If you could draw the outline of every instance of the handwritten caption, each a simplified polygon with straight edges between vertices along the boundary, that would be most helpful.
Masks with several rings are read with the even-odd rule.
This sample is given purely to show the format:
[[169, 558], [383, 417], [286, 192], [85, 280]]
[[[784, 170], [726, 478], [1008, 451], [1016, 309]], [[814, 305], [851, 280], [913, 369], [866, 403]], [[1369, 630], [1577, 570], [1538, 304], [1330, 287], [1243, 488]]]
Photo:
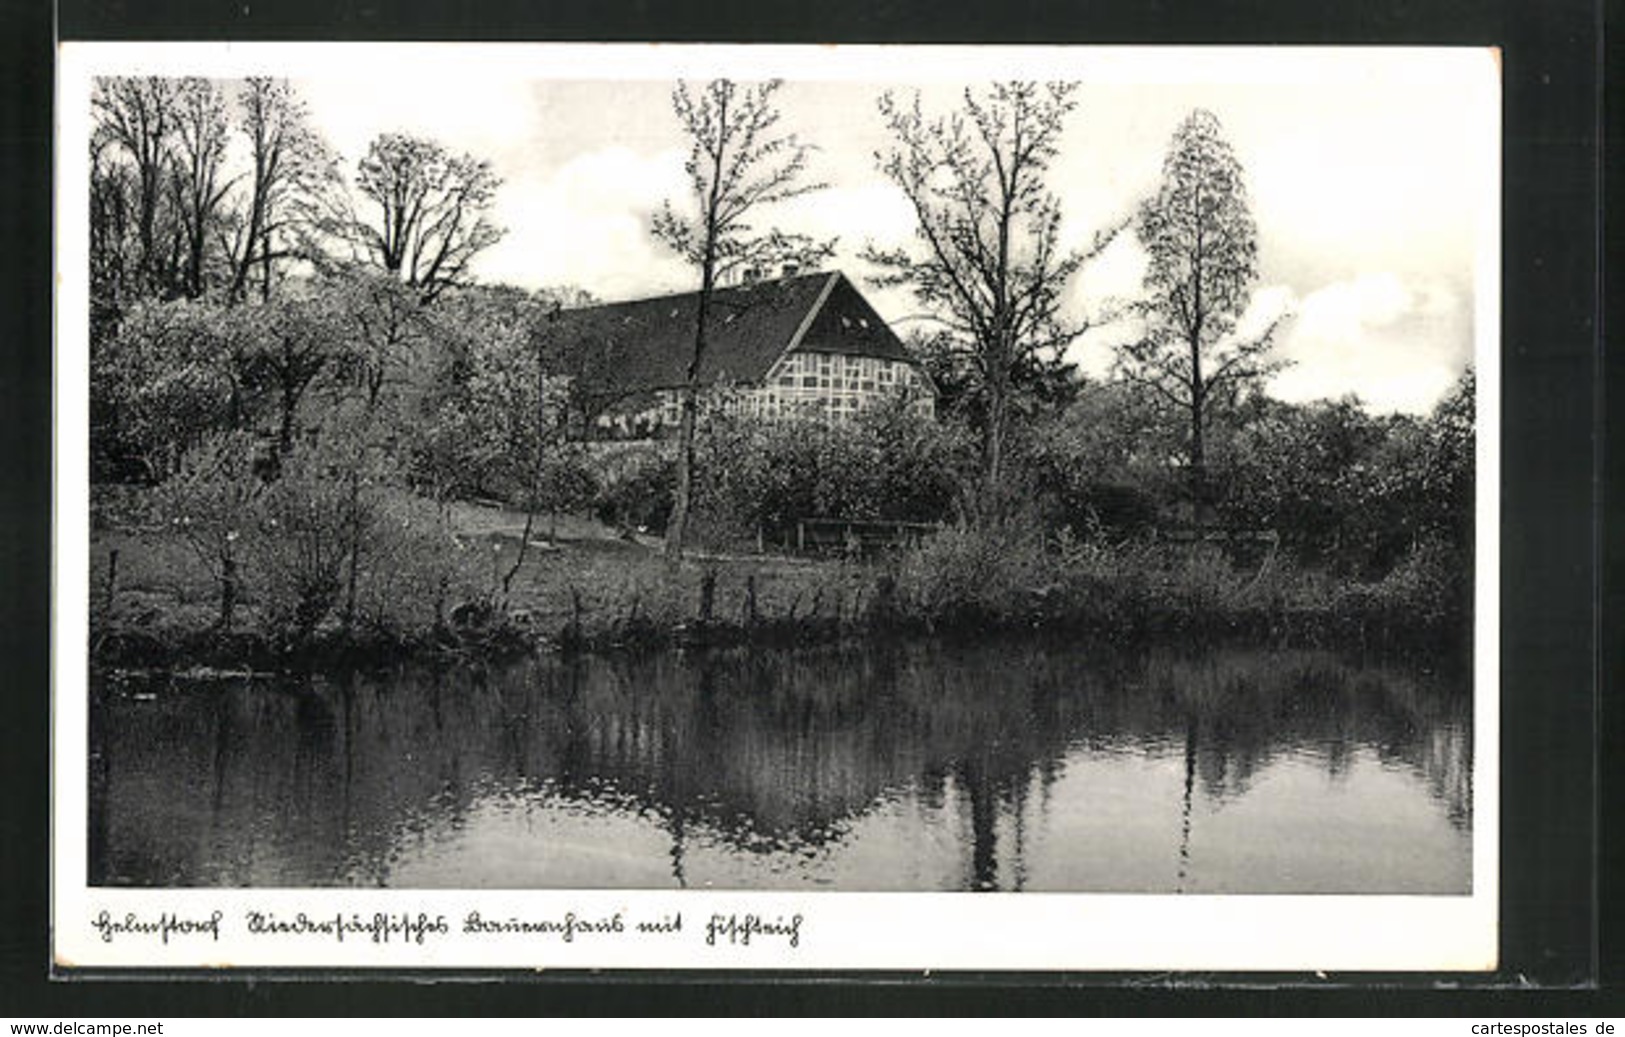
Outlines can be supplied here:
[[708, 947], [801, 947], [805, 922], [802, 914], [710, 913], [701, 925], [686, 924], [682, 911], [632, 919], [625, 911], [599, 915], [567, 911], [556, 915], [532, 917], [514, 915], [492, 916], [474, 908], [458, 917], [441, 912], [280, 912], [249, 910], [234, 918], [219, 910], [193, 916], [169, 912], [146, 916], [131, 911], [120, 915], [104, 910], [92, 917], [91, 925], [103, 942], [153, 940], [163, 943], [190, 941], [315, 939], [379, 945], [422, 946], [433, 943], [521, 938], [562, 942], [636, 941], [645, 942], [690, 938]]

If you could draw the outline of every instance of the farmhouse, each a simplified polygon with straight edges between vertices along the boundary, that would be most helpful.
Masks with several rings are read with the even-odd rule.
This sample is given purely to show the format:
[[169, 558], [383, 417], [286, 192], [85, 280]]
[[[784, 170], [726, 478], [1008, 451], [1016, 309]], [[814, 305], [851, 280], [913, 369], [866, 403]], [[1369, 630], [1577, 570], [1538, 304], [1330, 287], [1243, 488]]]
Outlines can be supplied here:
[[[713, 290], [707, 317], [707, 344], [698, 375], [701, 388], [728, 409], [770, 419], [807, 414], [828, 421], [845, 421], [867, 405], [901, 396], [915, 412], [928, 416], [934, 412], [935, 392], [930, 380], [893, 331], [844, 275], [836, 270], [749, 281]], [[675, 427], [680, 417], [680, 393], [692, 354], [699, 293], [694, 292], [564, 311], [551, 328], [570, 375], [580, 431], [596, 437], [643, 438], [658, 436]]]

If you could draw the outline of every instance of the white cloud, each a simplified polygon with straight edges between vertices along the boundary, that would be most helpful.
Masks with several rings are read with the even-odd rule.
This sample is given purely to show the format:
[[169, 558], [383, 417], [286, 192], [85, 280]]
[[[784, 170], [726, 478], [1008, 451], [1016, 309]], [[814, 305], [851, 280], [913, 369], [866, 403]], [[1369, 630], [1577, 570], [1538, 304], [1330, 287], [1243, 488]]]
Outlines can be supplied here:
[[1113, 302], [1134, 297], [1140, 294], [1149, 258], [1131, 230], [1125, 230], [1097, 256], [1080, 268], [1074, 288], [1074, 300], [1079, 306], [1095, 309]]
[[1253, 292], [1248, 306], [1237, 322], [1233, 337], [1241, 341], [1254, 340], [1264, 335], [1273, 323], [1283, 327], [1292, 319], [1297, 310], [1296, 294], [1290, 286], [1278, 284], [1264, 287]]
[[772, 214], [773, 223], [787, 230], [805, 233], [821, 238], [838, 238], [839, 253], [855, 256], [870, 242], [882, 248], [903, 245], [912, 240], [916, 224], [915, 212], [902, 191], [889, 181], [873, 177], [853, 183], [837, 184], [792, 199], [776, 207]]
[[1335, 283], [1315, 291], [1302, 302], [1297, 334], [1313, 339], [1336, 341], [1355, 338], [1368, 329], [1387, 327], [1414, 308], [1413, 294], [1394, 274], [1385, 272]]
[[676, 290], [684, 286], [689, 275], [680, 260], [651, 236], [648, 221], [666, 197], [681, 197], [684, 185], [681, 152], [673, 149], [646, 156], [624, 146], [615, 145], [575, 156], [550, 175], [528, 177], [506, 184], [499, 193], [498, 214], [510, 229], [506, 238], [479, 260], [482, 277], [534, 287], [575, 285], [608, 300], [643, 293], [655, 284]]
[[[1235, 336], [1249, 338], [1263, 334], [1271, 324], [1279, 322], [1273, 355], [1291, 364], [1268, 383], [1269, 394], [1292, 403], [1357, 395], [1376, 411], [1426, 412], [1457, 378], [1471, 349], [1471, 323], [1467, 299], [1444, 282], [1424, 280], [1409, 283], [1387, 272], [1333, 282], [1302, 297], [1288, 284], [1273, 284], [1254, 290], [1249, 306], [1238, 321]], [[1115, 345], [1136, 334], [1134, 318], [1090, 330], [1069, 348], [1068, 356], [1086, 375], [1108, 377]]]
[[1271, 393], [1290, 402], [1334, 398], [1354, 393], [1376, 410], [1422, 412], [1431, 407], [1459, 374], [1472, 338], [1467, 301], [1438, 280], [1409, 282], [1387, 271], [1332, 283], [1306, 295], [1292, 307], [1296, 315], [1284, 325], [1276, 353], [1294, 363], [1271, 383]]
[[1302, 276], [1308, 269], [1328, 277], [1346, 277], [1368, 270], [1439, 271], [1471, 262], [1482, 182], [1494, 169], [1479, 162], [1475, 123], [1469, 117], [1441, 118], [1446, 100], [1409, 97], [1389, 83], [1371, 88], [1368, 96], [1338, 96], [1336, 113], [1290, 108], [1250, 133], [1244, 156], [1263, 251], [1260, 259], [1273, 276]]
[[297, 88], [309, 105], [313, 122], [350, 166], [360, 158], [373, 138], [384, 132], [408, 132], [432, 138], [454, 150], [494, 160], [503, 175], [512, 175], [523, 164], [521, 145], [531, 137], [539, 117], [528, 82], [521, 80], [464, 74], [453, 89], [440, 76], [403, 74], [336, 79], [328, 78], [301, 80]]
[[[690, 287], [692, 272], [650, 234], [649, 220], [668, 198], [681, 209], [690, 194], [682, 149], [672, 148], [650, 155], [619, 144], [577, 155], [548, 176], [533, 176], [505, 185], [498, 197], [498, 217], [510, 228], [508, 237], [479, 260], [482, 277], [532, 286], [574, 284], [606, 300]], [[887, 247], [911, 240], [915, 215], [900, 192], [887, 181], [873, 178], [858, 183], [833, 186], [796, 197], [760, 214], [759, 224], [823, 239], [837, 238], [837, 254], [832, 265], [859, 277], [868, 269], [857, 257], [868, 242]], [[871, 300], [886, 313], [882, 299]]]

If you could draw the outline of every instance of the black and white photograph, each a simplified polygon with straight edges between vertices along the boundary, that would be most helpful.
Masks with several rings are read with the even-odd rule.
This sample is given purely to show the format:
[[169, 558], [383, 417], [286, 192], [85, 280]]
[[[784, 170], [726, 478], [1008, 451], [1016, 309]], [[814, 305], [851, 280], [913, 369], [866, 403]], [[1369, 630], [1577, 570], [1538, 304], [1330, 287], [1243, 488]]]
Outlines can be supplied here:
[[1495, 51], [1477, 48], [914, 47], [72, 44], [63, 49], [58, 188], [58, 548], [55, 716], [55, 937], [59, 964], [699, 967], [1494, 968], [1496, 924], [1496, 556], [1500, 77]]

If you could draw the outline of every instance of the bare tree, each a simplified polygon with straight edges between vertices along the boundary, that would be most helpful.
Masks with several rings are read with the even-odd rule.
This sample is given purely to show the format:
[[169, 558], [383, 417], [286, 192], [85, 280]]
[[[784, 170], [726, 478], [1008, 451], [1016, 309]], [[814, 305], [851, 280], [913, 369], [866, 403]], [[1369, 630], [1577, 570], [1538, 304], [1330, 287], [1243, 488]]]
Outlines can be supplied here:
[[1066, 251], [1061, 245], [1061, 205], [1046, 183], [1067, 115], [1075, 108], [1075, 84], [1014, 82], [964, 92], [962, 108], [945, 117], [927, 117], [916, 92], [912, 104], [901, 104], [890, 91], [879, 98], [879, 109], [896, 143], [875, 156], [880, 169], [903, 191], [915, 211], [920, 248], [866, 249], [863, 257], [883, 269], [872, 281], [883, 287], [908, 287], [946, 334], [940, 339], [965, 362], [985, 399], [982, 449], [984, 476], [989, 487], [1000, 482], [1015, 374], [1042, 352], [1061, 349], [1086, 328], [1066, 322], [1061, 313], [1064, 288], [1083, 262], [1105, 248], [1120, 227], [1100, 233], [1087, 252]]
[[371, 210], [370, 217], [349, 216], [346, 236], [358, 245], [363, 256], [416, 290], [421, 302], [428, 304], [449, 287], [465, 284], [471, 259], [498, 241], [504, 232], [487, 217], [501, 182], [488, 163], [468, 155], [453, 155], [435, 141], [391, 132], [375, 139], [358, 167], [357, 187]]
[[664, 547], [668, 559], [682, 558], [691, 504], [700, 373], [707, 346], [707, 327], [715, 288], [733, 269], [765, 269], [784, 263], [813, 265], [832, 254], [833, 244], [775, 230], [758, 231], [747, 219], [764, 207], [823, 188], [823, 184], [804, 180], [813, 147], [793, 135], [775, 132], [781, 116], [772, 99], [782, 83], [777, 79], [745, 87], [725, 79], [712, 81], [696, 92], [681, 82], [672, 94], [673, 109], [691, 146], [685, 167], [692, 190], [691, 204], [680, 214], [668, 201], [654, 221], [652, 233], [700, 271], [700, 282], [693, 341], [682, 392], [675, 493]]
[[182, 290], [188, 298], [199, 298], [205, 290], [206, 248], [210, 231], [214, 228], [222, 201], [232, 182], [221, 180], [228, 136], [225, 101], [219, 89], [210, 81], [198, 78], [182, 79], [174, 91], [174, 144], [170, 175], [171, 191], [185, 241], [185, 252], [180, 273]]
[[248, 77], [239, 101], [242, 125], [249, 149], [248, 191], [227, 249], [232, 261], [228, 298], [241, 302], [257, 266], [262, 301], [270, 296], [276, 261], [292, 256], [299, 226], [312, 220], [311, 210], [318, 192], [334, 192], [338, 187], [332, 154], [309, 124], [306, 107], [286, 81], [263, 77]]
[[129, 281], [133, 273], [130, 246], [133, 195], [133, 178], [126, 165], [109, 156], [114, 147], [109, 136], [98, 133], [93, 137], [90, 150], [89, 265], [91, 297], [90, 339], [93, 356], [116, 332], [131, 288]]
[[1257, 242], [1241, 167], [1212, 112], [1194, 110], [1176, 130], [1165, 160], [1159, 192], [1141, 206], [1135, 228], [1150, 260], [1143, 280], [1146, 296], [1139, 308], [1145, 319], [1144, 335], [1118, 348], [1117, 371], [1128, 380], [1147, 389], [1188, 419], [1188, 464], [1193, 501], [1199, 508], [1207, 499], [1205, 433], [1212, 403], [1258, 381], [1283, 366], [1268, 357], [1278, 320], [1254, 337], [1237, 334], [1237, 325], [1248, 304], [1257, 269]]
[[157, 77], [111, 77], [96, 80], [91, 101], [95, 122], [93, 146], [99, 155], [115, 162], [115, 155], [129, 165], [135, 237], [133, 289], [139, 295], [158, 295], [165, 289], [169, 271], [165, 258], [166, 177], [171, 163], [174, 138], [176, 80]]

